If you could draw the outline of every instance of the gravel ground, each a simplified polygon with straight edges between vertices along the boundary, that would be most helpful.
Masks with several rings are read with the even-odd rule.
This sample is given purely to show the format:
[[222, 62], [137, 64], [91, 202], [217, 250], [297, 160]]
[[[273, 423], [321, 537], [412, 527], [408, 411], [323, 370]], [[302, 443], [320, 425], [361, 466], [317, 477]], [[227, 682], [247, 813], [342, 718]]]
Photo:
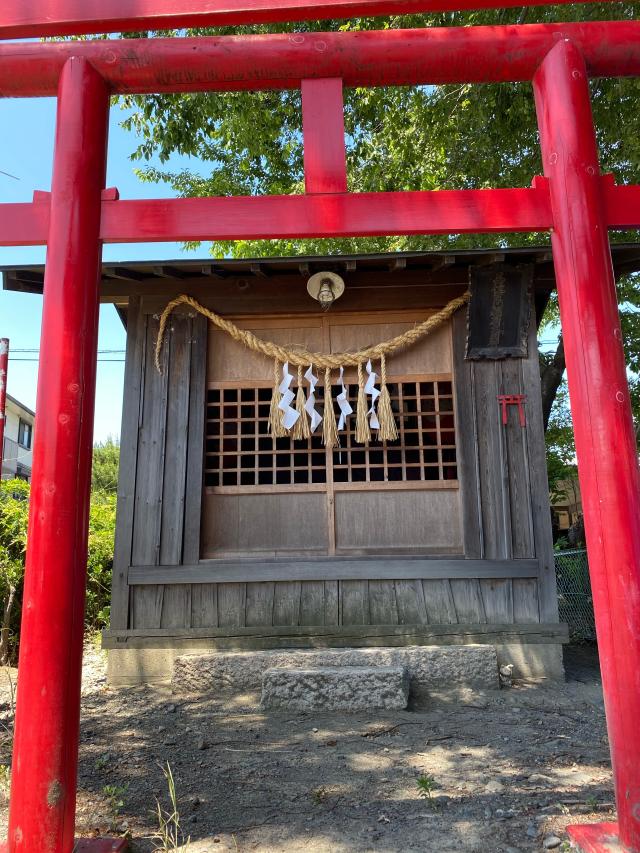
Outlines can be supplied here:
[[[155, 850], [151, 837], [157, 828], [156, 800], [170, 807], [162, 768], [169, 761], [175, 778], [182, 831], [191, 838], [190, 853], [233, 851], [340, 853], [347, 851], [517, 852], [567, 849], [565, 827], [568, 823], [613, 820], [613, 792], [599, 676], [593, 649], [570, 649], [567, 656], [568, 681], [565, 685], [518, 684], [494, 693], [481, 694], [464, 691], [433, 696], [425, 706], [403, 712], [344, 715], [263, 715], [254, 709], [255, 695], [223, 699], [175, 696], [168, 689], [145, 687], [113, 690], [106, 687], [104, 654], [90, 643], [85, 653], [77, 824], [79, 835], [129, 834], [133, 852]], [[0, 758], [8, 763], [10, 710], [7, 674], [0, 677], [6, 686], [0, 696], [0, 714], [5, 726]], [[5, 832], [7, 804], [5, 783], [0, 812], [0, 831]], [[422, 799], [417, 781], [422, 777], [431, 791]]]

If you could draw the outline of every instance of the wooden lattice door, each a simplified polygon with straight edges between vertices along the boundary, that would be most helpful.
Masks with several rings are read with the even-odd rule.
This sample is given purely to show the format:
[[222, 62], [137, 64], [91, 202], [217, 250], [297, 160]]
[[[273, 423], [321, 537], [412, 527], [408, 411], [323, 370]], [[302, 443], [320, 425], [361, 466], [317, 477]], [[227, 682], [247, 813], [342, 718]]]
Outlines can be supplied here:
[[[274, 439], [268, 434], [267, 422], [273, 379], [273, 366], [214, 329], [210, 329], [206, 406], [203, 553], [204, 558], [314, 556], [393, 553], [398, 554], [460, 553], [460, 540], [454, 406], [451, 366], [451, 331], [447, 326], [409, 350], [394, 357], [388, 364], [389, 387], [399, 433], [398, 442], [358, 445], [355, 440], [355, 416], [351, 417], [341, 435], [341, 448], [327, 450], [322, 443], [321, 428], [308, 440]], [[359, 314], [314, 315], [302, 318], [264, 318], [236, 322], [266, 339], [322, 351], [343, 351], [391, 337], [425, 316], [399, 312], [391, 315]], [[357, 389], [355, 371], [346, 370], [345, 379], [354, 408]], [[316, 390], [319, 410], [325, 405], [322, 380]]]

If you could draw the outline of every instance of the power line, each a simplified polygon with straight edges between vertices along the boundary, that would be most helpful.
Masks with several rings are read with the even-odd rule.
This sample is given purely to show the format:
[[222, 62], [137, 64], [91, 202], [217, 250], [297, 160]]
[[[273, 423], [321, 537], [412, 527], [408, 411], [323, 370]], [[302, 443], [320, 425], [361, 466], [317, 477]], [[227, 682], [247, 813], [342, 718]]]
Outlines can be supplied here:
[[[12, 346], [10, 349], [10, 353], [39, 353], [39, 348], [18, 348]], [[127, 351], [124, 349], [101, 349], [97, 350], [98, 354], [123, 354]]]
[[[39, 358], [28, 358], [17, 357], [19, 358], [12, 357], [9, 362], [31, 362], [35, 363], [39, 362]], [[99, 363], [124, 363], [126, 359], [118, 359], [98, 358], [97, 361]]]

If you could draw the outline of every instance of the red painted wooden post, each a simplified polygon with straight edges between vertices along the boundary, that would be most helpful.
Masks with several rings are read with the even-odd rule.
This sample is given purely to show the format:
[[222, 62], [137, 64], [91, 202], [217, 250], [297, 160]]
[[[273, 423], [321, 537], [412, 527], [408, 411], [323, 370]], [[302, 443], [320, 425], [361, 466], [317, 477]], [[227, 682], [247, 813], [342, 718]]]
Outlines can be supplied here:
[[305, 189], [307, 193], [347, 193], [346, 154], [345, 149], [342, 80], [338, 78], [306, 79], [301, 83], [303, 128]]
[[6, 388], [8, 368], [9, 342], [9, 338], [0, 338], [0, 478], [4, 456], [4, 434], [6, 418]]
[[[596, 624], [616, 794], [619, 839], [628, 851], [640, 851], [640, 478], [626, 374], [596, 140], [592, 118], [586, 65], [580, 52], [569, 40], [562, 40], [547, 56], [533, 79], [545, 175], [549, 178], [553, 218], [552, 242], [566, 359], [585, 523]], [[599, 841], [593, 846], [594, 828], [572, 827], [574, 840], [591, 850], [611, 850], [605, 839], [612, 834], [610, 825], [595, 831]]]
[[72, 853], [74, 833], [89, 500], [98, 324], [98, 287], [101, 258], [99, 235], [101, 194], [105, 175], [109, 92], [103, 80], [86, 60], [73, 58], [66, 63], [60, 79], [44, 295], [25, 582], [24, 590], [8, 845], [9, 853]]

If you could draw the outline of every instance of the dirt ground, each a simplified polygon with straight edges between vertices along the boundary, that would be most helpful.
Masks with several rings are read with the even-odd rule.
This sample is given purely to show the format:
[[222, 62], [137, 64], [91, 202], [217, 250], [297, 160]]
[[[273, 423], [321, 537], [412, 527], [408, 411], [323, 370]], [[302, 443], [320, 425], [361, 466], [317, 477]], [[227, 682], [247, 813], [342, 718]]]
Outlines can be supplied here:
[[[427, 705], [404, 712], [345, 715], [263, 715], [248, 707], [253, 697], [239, 697], [227, 702], [172, 695], [168, 688], [109, 689], [106, 685], [104, 655], [91, 643], [85, 654], [77, 827], [79, 835], [129, 834], [132, 852], [155, 850], [151, 837], [159, 824], [153, 813], [157, 799], [170, 806], [162, 766], [169, 762], [175, 778], [182, 831], [191, 838], [190, 853], [236, 851], [334, 853], [374, 851], [515, 852], [568, 849], [564, 827], [569, 823], [613, 819], [613, 792], [597, 661], [592, 648], [569, 648], [566, 657], [568, 683], [552, 686], [521, 684], [488, 695], [468, 692], [431, 697]], [[0, 716], [8, 728], [11, 714], [6, 685], [1, 697]], [[6, 832], [7, 802], [5, 773], [0, 816], [1, 832]], [[0, 758], [8, 763], [10, 738], [6, 727]], [[417, 780], [422, 777], [430, 790], [422, 799]]]

